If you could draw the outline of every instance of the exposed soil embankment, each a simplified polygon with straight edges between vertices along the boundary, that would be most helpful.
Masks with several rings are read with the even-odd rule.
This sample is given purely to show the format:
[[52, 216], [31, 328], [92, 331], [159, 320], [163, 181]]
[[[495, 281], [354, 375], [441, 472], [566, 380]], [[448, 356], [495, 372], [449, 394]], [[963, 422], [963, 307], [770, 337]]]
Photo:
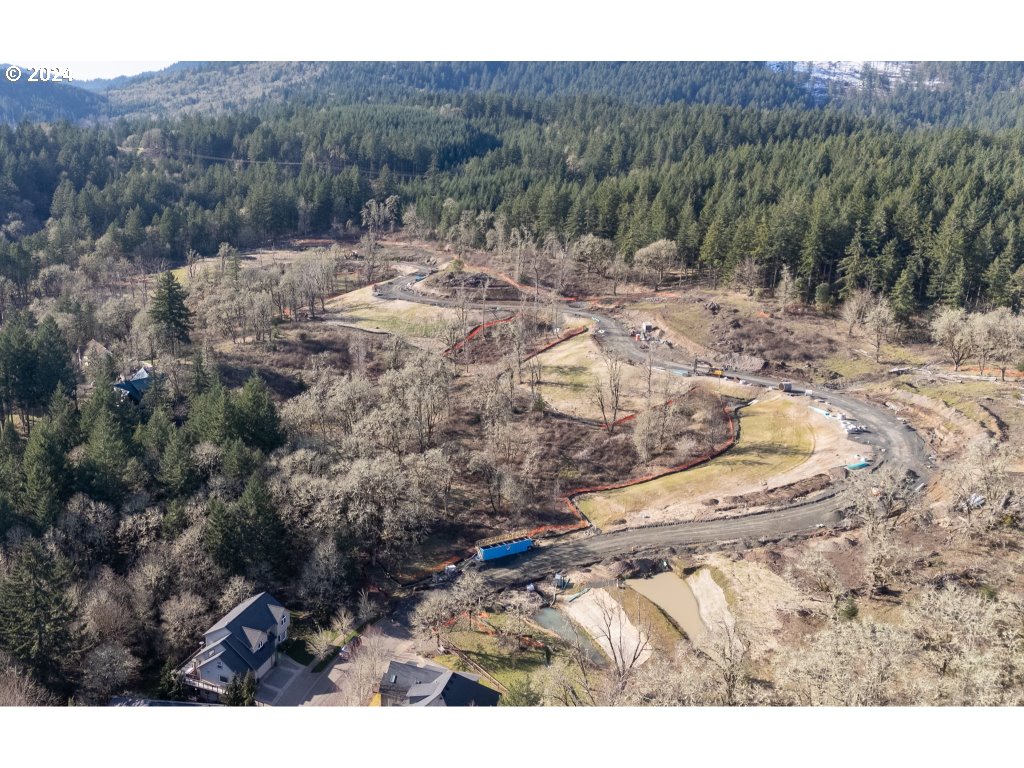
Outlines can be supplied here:
[[645, 313], [633, 310], [623, 310], [622, 317], [637, 327], [644, 322], [653, 322], [655, 326], [654, 334], [655, 338], [666, 339], [674, 346], [695, 359], [702, 359], [732, 370], [754, 372], [762, 370], [767, 363], [764, 359], [756, 356], [740, 353], [719, 351], [703, 345], [675, 329], [665, 315], [657, 311]]
[[605, 531], [640, 525], [681, 521], [718, 519], [754, 511], [760, 506], [787, 501], [823, 488], [832, 480], [842, 476], [837, 470], [865, 451], [865, 445], [850, 440], [837, 419], [827, 417], [799, 402], [776, 395], [766, 395], [766, 399], [741, 412], [739, 442], [723, 455], [693, 469], [627, 488], [582, 497], [578, 502], [582, 511]]
[[494, 275], [478, 271], [466, 272], [457, 272], [446, 270], [434, 274], [421, 281], [417, 287], [422, 293], [449, 298], [457, 298], [464, 295], [468, 300], [484, 302], [491, 301], [518, 301], [522, 295], [519, 289], [508, 281]]

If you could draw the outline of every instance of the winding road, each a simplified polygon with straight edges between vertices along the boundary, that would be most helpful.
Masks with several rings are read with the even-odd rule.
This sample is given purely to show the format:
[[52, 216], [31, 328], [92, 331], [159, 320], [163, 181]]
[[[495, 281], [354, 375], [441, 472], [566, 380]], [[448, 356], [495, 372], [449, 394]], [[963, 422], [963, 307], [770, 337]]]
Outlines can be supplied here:
[[[836, 524], [841, 519], [834, 493], [826, 497], [738, 517], [700, 522], [685, 522], [606, 533], [589, 533], [547, 542], [522, 555], [482, 566], [482, 571], [493, 586], [500, 588], [539, 579], [551, 573], [591, 564], [616, 555], [708, 543], [781, 538]], [[930, 472], [925, 445], [919, 435], [902, 422], [887, 408], [849, 394], [827, 391], [820, 393], [830, 407], [840, 410], [869, 430], [850, 437], [874, 449], [876, 467], [885, 462], [894, 463], [913, 473], [923, 482], [927, 482]], [[602, 331], [600, 344], [630, 362], [646, 365], [647, 355], [633, 339], [623, 323], [610, 315], [570, 304], [561, 308], [565, 314], [589, 319]], [[458, 301], [416, 291], [416, 275], [406, 275], [378, 285], [378, 296], [442, 307], [457, 307]], [[660, 369], [679, 375], [693, 375], [692, 366], [686, 364], [674, 349], [658, 349], [654, 362]], [[777, 387], [780, 380], [749, 373], [725, 370], [725, 377], [767, 387]], [[519, 308], [517, 302], [472, 302], [467, 305], [474, 310], [504, 312]], [[792, 382], [797, 393], [808, 391], [811, 386]], [[427, 267], [411, 265], [423, 271]]]

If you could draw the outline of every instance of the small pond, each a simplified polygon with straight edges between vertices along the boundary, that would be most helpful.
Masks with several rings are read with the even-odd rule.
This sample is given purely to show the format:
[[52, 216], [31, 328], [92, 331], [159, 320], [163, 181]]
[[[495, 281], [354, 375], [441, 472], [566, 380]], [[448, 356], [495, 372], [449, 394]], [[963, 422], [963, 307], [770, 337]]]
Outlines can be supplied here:
[[640, 579], [628, 579], [626, 584], [661, 608], [686, 634], [691, 641], [701, 636], [706, 630], [700, 616], [698, 603], [688, 583], [673, 572], [662, 572], [650, 578]]
[[582, 649], [590, 661], [598, 666], [604, 666], [608, 663], [606, 657], [586, 633], [578, 631], [569, 619], [559, 611], [553, 608], [542, 608], [533, 617], [535, 622], [546, 629], [552, 631], [568, 643], [572, 644], [578, 636]]

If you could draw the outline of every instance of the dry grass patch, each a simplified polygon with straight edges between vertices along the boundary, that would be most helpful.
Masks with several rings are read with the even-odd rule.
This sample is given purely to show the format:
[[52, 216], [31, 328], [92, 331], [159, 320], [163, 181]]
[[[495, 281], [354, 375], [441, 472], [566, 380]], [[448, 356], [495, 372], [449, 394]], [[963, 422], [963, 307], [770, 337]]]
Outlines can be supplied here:
[[[695, 468], [627, 488], [582, 496], [577, 502], [585, 514], [601, 528], [619, 518], [636, 519], [638, 514], [656, 508], [662, 510], [683, 502], [688, 504], [717, 497], [753, 492], [796, 480], [791, 472], [809, 460], [815, 451], [816, 432], [825, 426], [817, 424], [806, 405], [784, 397], [773, 397], [742, 410], [740, 418], [741, 431], [738, 443], [727, 453]], [[815, 467], [811, 474], [816, 474], [819, 468]]]
[[383, 331], [414, 339], [426, 339], [438, 343], [446, 327], [457, 319], [456, 310], [399, 300], [389, 300], [373, 296], [371, 285], [342, 295], [326, 302], [332, 320], [368, 330]]
[[[539, 355], [535, 359], [541, 366], [540, 394], [552, 410], [583, 418], [601, 419], [600, 409], [592, 402], [591, 389], [607, 377], [606, 363], [593, 335], [588, 333], [573, 338]], [[623, 409], [619, 417], [635, 413], [646, 407], [646, 381], [644, 368], [622, 363]], [[668, 383], [678, 390], [688, 386], [686, 379], [655, 370], [652, 374], [653, 401], [660, 402], [659, 392], [664, 392]]]

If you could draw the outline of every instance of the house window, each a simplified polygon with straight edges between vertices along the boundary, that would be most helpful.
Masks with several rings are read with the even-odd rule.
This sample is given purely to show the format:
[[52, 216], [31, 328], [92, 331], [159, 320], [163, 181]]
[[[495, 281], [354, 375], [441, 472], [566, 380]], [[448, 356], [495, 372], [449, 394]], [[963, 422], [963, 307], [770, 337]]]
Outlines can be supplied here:
[[217, 668], [219, 669], [223, 669], [223, 663], [219, 661], [217, 663]]
[[222, 675], [219, 678], [221, 682], [225, 683], [229, 682], [228, 678]]

